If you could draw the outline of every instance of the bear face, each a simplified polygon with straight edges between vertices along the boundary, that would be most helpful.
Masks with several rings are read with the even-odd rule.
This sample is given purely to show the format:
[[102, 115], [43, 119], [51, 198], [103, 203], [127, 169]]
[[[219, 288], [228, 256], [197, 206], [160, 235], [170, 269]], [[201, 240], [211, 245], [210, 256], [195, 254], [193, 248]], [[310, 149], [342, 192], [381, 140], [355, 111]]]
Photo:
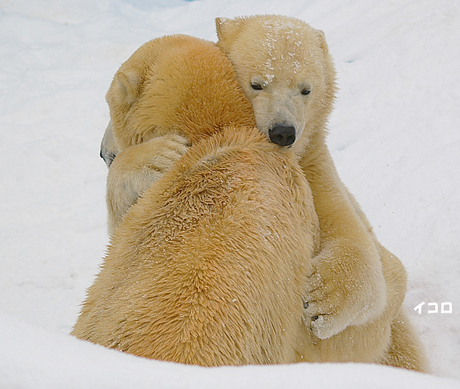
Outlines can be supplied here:
[[258, 128], [274, 142], [282, 146], [291, 146], [301, 154], [313, 134], [322, 129], [332, 108], [335, 92], [335, 72], [323, 33], [312, 28], [303, 21], [293, 18], [266, 15], [228, 19], [216, 18], [218, 45], [229, 58], [234, 68], [243, 91], [252, 103]]

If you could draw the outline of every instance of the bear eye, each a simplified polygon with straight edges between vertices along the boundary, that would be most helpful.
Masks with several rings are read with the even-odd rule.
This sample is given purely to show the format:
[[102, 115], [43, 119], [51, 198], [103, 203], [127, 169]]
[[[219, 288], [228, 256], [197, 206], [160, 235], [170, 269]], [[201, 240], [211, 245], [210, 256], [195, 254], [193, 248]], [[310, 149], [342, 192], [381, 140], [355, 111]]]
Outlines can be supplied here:
[[311, 92], [312, 91], [308, 88], [305, 88], [301, 90], [301, 94], [305, 96], [310, 94]]
[[252, 89], [257, 90], [261, 90], [263, 89], [262, 85], [256, 82], [251, 82], [251, 85]]

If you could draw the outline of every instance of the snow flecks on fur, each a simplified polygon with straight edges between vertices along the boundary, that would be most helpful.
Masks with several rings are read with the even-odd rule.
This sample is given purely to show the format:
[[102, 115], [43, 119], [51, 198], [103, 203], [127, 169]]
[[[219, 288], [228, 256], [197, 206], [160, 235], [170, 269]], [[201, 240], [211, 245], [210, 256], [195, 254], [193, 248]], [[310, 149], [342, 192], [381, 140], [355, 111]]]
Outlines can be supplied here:
[[[264, 64], [266, 71], [275, 70], [275, 63], [279, 66], [280, 62], [285, 66], [291, 66], [293, 74], [297, 74], [301, 68], [301, 64], [308, 63], [311, 59], [311, 52], [303, 47], [306, 41], [306, 37], [303, 29], [299, 29], [295, 23], [276, 20], [265, 20], [261, 25], [267, 38], [262, 45], [267, 53], [267, 59]], [[266, 77], [268, 84], [272, 81], [275, 76], [270, 73]], [[288, 50], [279, 51], [280, 46]], [[284, 53], [288, 52], [287, 57]], [[282, 46], [279, 42], [283, 42]]]

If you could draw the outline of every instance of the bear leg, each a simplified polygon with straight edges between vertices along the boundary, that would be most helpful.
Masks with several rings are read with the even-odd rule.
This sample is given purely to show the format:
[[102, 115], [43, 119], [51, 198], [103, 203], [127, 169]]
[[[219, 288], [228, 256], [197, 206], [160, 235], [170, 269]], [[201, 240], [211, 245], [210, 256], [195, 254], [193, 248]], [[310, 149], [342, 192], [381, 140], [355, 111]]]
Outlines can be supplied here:
[[401, 310], [398, 316], [393, 321], [391, 325], [391, 338], [390, 345], [381, 363], [387, 365], [398, 367], [421, 372], [427, 372], [429, 371], [427, 359], [422, 345], [417, 338], [410, 322], [407, 318], [405, 313]]

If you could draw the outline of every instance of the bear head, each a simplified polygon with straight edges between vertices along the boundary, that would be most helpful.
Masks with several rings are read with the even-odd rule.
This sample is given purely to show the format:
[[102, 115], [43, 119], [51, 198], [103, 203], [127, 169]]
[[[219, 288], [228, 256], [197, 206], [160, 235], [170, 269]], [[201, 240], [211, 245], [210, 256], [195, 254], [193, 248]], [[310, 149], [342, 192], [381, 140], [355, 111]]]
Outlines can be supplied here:
[[186, 137], [193, 143], [228, 126], [255, 127], [255, 121], [251, 105], [241, 90], [230, 62], [214, 43], [183, 35], [173, 35], [155, 39], [141, 46], [120, 68], [115, 75], [106, 96], [110, 111], [110, 121], [101, 146], [101, 155], [109, 166], [117, 153], [128, 147], [168, 133], [174, 132]]
[[274, 142], [282, 146], [290, 146], [300, 153], [304, 150], [310, 139], [315, 133], [323, 130], [332, 107], [335, 94], [335, 72], [323, 32], [314, 29], [304, 22], [290, 17], [270, 15], [261, 15], [231, 19], [217, 18], [216, 23], [219, 47], [228, 57], [234, 68], [239, 82], [245, 94], [252, 103], [258, 128]]

